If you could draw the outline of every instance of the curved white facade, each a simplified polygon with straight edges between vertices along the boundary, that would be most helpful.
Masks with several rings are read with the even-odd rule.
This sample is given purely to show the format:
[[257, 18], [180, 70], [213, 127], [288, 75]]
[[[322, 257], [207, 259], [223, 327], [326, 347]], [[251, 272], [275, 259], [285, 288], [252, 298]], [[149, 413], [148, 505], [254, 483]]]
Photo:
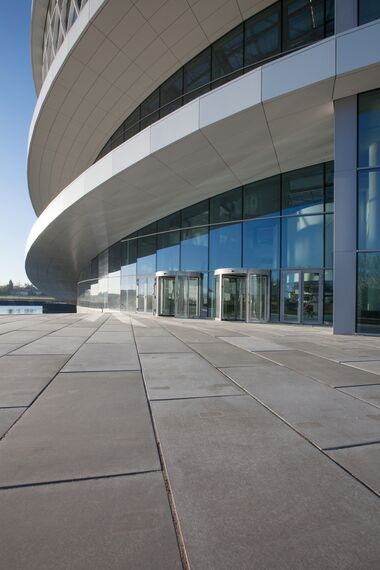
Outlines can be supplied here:
[[[270, 1], [232, 1], [220, 8], [218, 2], [199, 1], [195, 6], [187, 2], [141, 2], [88, 0], [66, 36], [41, 86], [41, 25], [48, 3], [34, 1], [32, 20], [32, 56], [36, 87], [40, 90], [30, 132], [28, 170], [31, 199], [39, 216], [30, 234], [27, 245], [26, 268], [31, 280], [43, 290], [66, 300], [74, 300], [79, 276], [91, 259], [119, 240], [170, 214], [231, 189], [304, 167], [334, 160], [346, 151], [337, 147], [344, 127], [341, 119], [337, 122], [340, 107], [359, 94], [380, 87], [379, 20], [350, 28], [275, 58], [200, 96], [150, 125], [94, 163], [96, 156], [120, 123], [158, 86], [206, 47], [248, 18], [274, 3]], [[350, 324], [343, 324], [341, 308], [335, 315], [336, 331], [355, 332], [355, 294], [353, 290]], [[340, 232], [345, 232], [337, 209], [341, 199], [338, 182], [335, 207], [336, 263], [346, 246], [337, 248]], [[335, 295], [339, 284], [340, 269], [335, 267]], [[338, 2], [336, 18], [337, 30], [341, 24]], [[349, 134], [356, 128], [356, 113]], [[357, 251], [356, 242], [346, 249]]]

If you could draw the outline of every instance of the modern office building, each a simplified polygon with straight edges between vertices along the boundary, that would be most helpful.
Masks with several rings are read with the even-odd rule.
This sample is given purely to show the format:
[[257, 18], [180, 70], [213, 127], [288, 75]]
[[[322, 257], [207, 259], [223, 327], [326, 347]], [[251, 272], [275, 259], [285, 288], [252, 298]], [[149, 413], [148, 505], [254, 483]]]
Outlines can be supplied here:
[[103, 0], [33, 0], [31, 46], [34, 79], [38, 97], [30, 129], [28, 175], [31, 200], [38, 217], [27, 242], [26, 269], [32, 282], [45, 292], [89, 310], [136, 311], [171, 316], [333, 325], [336, 333], [380, 333], [380, 0]]

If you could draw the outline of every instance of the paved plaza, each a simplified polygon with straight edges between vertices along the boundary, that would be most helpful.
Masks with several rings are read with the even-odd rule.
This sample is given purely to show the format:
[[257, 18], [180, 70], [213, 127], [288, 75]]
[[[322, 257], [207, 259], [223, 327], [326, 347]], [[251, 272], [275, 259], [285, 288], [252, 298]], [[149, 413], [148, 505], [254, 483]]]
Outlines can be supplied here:
[[63, 315], [0, 316], [0, 567], [9, 570], [168, 570], [175, 569], [248, 570], [371, 569], [380, 568], [380, 338], [367, 336], [333, 336], [330, 328], [165, 319], [133, 315], [92, 313]]

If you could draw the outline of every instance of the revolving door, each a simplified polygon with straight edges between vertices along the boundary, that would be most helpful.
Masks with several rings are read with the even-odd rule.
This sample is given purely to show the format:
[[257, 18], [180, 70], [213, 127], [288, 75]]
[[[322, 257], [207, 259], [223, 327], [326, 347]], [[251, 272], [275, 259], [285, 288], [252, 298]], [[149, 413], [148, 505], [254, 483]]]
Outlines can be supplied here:
[[155, 294], [156, 298], [155, 309], [156, 316], [170, 316], [182, 318], [199, 318], [200, 314], [200, 306], [202, 286], [202, 276], [200, 273], [188, 272], [156, 272]]

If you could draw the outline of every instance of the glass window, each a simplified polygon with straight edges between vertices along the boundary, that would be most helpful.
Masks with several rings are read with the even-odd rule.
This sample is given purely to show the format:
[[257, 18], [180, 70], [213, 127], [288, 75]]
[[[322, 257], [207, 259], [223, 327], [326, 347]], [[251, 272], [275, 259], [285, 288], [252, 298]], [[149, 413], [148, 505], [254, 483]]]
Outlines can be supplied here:
[[98, 263], [99, 263], [98, 267], [99, 273], [99, 278], [108, 274], [108, 250], [106, 250], [99, 254], [98, 259]]
[[380, 249], [380, 170], [360, 171], [358, 178], [358, 248], [361, 250], [369, 250]]
[[168, 231], [178, 229], [180, 228], [180, 211], [179, 211], [162, 219], [157, 222], [157, 231], [160, 232]]
[[189, 207], [182, 210], [181, 215], [181, 221], [182, 227], [200, 226], [205, 225], [209, 223], [209, 204], [208, 200], [204, 201]]
[[93, 258], [90, 263], [90, 277], [93, 278], [97, 278], [99, 274], [98, 265], [98, 256], [94, 258]]
[[274, 176], [263, 180], [249, 184], [243, 187], [243, 217], [246, 219], [272, 215], [280, 215], [280, 176]]
[[334, 162], [330, 162], [325, 164], [325, 212], [332, 212], [334, 209]]
[[271, 271], [271, 293], [270, 304], [271, 302], [270, 319], [272, 321], [279, 321], [280, 317], [280, 271]]
[[270, 58], [281, 52], [281, 2], [278, 2], [254, 16], [245, 22], [245, 66], [252, 66]]
[[220, 268], [237, 268], [241, 267], [241, 224], [233, 224], [229, 225], [216, 226], [210, 229], [210, 249], [209, 253], [210, 257], [210, 270], [214, 270]]
[[210, 199], [210, 223], [233, 221], [242, 219], [242, 188], [238, 188], [226, 192]]
[[133, 239], [128, 241], [122, 242], [122, 273], [128, 275], [136, 275], [137, 250], [137, 239]]
[[203, 272], [208, 270], [208, 245], [209, 241], [208, 236], [208, 228], [198, 228], [194, 229], [181, 230], [181, 270], [188, 271], [198, 271]]
[[327, 324], [331, 324], [333, 321], [333, 270], [326, 270], [324, 277], [324, 322]]
[[318, 215], [314, 216], [304, 216], [284, 218], [282, 221], [282, 266], [285, 268], [313, 268], [315, 269], [323, 267], [323, 215]]
[[155, 122], [159, 119], [159, 105], [160, 107], [159, 98], [159, 89], [156, 89], [152, 94], [141, 103], [140, 108], [141, 118], [140, 125], [142, 130], [148, 126]]
[[261, 269], [275, 269], [279, 267], [280, 231], [280, 219], [260, 219], [243, 223], [243, 267]]
[[109, 273], [113, 273], [119, 271], [121, 267], [121, 242], [117, 242], [109, 248], [108, 267], [108, 271]]
[[242, 73], [243, 63], [243, 23], [212, 44], [212, 87], [215, 88], [224, 83], [233, 79]]
[[325, 15], [325, 36], [327, 37], [335, 34], [335, 0], [326, 0], [325, 9], [326, 10]]
[[380, 89], [359, 95], [359, 100], [358, 139], [359, 152], [358, 163], [358, 167], [373, 167], [380, 166]]
[[119, 275], [109, 276], [108, 279], [108, 308], [112, 310], [120, 310], [120, 300], [121, 302], [120, 295], [120, 273]]
[[211, 72], [211, 48], [207, 48], [184, 66], [184, 104], [198, 97], [204, 93], [210, 90]]
[[168, 233], [158, 234], [157, 239], [157, 271], [179, 271], [180, 239], [180, 231], [173, 231]]
[[321, 212], [323, 210], [324, 192], [324, 171], [323, 164], [297, 170], [283, 174], [282, 208], [283, 214], [301, 214]]
[[357, 305], [357, 332], [360, 332], [376, 334], [380, 333], [380, 253], [358, 253], [358, 260]]
[[377, 0], [359, 0], [359, 26], [369, 22], [380, 18], [380, 2]]
[[148, 236], [138, 239], [138, 249], [137, 270], [137, 274], [144, 275], [151, 274], [155, 273], [156, 269], [156, 235]]
[[140, 122], [139, 124], [140, 116], [140, 107], [137, 107], [129, 116], [125, 121], [124, 123], [125, 133], [125, 140], [127, 140], [135, 135], [139, 132], [140, 128]]
[[112, 136], [111, 139], [111, 148], [114, 149], [116, 148], [123, 143], [125, 139], [124, 136], [124, 122], [115, 132]]
[[166, 81], [161, 85], [160, 90], [160, 117], [163, 117], [177, 109], [182, 106], [183, 82], [183, 69], [180, 69]]
[[325, 216], [325, 267], [331, 269], [333, 268], [333, 259], [334, 247], [333, 243], [334, 235], [333, 237], [334, 231], [334, 218], [333, 214], [329, 214]]
[[120, 303], [122, 309], [133, 312], [136, 311], [136, 300], [137, 302], [136, 293], [137, 286], [136, 279], [136, 275], [127, 275], [121, 277], [121, 298]]
[[153, 234], [157, 232], [157, 224], [156, 222], [152, 222], [154, 223], [148, 225], [141, 229], [137, 232], [139, 236], [148, 235]]
[[284, 0], [283, 5], [283, 50], [286, 51], [317, 41], [324, 37], [324, 0]]

